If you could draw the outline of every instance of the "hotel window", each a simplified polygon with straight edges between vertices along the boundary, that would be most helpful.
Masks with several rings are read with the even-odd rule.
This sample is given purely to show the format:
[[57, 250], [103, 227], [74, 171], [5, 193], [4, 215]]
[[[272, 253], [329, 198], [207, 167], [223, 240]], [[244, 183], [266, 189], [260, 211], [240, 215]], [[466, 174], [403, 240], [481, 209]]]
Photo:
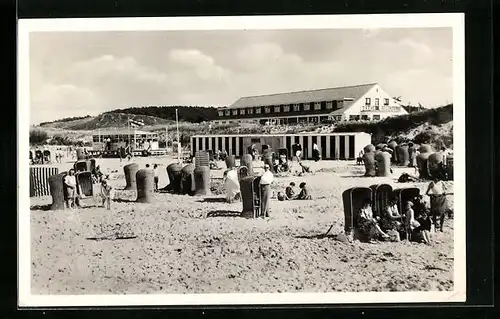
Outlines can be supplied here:
[[226, 110], [225, 113], [226, 116], [229, 116], [230, 114], [230, 110]]
[[253, 108], [248, 108], [247, 113], [248, 114], [253, 114]]
[[361, 115], [361, 120], [369, 120], [368, 115]]
[[384, 100], [384, 105], [389, 105], [389, 100], [390, 99], [386, 98]]
[[300, 109], [300, 105], [298, 104], [294, 104], [293, 107], [293, 111], [299, 111]]
[[330, 101], [326, 103], [326, 109], [333, 109], [333, 103], [334, 102]]
[[261, 114], [261, 107], [256, 107], [255, 110], [256, 115], [257, 114]]
[[245, 109], [240, 109], [240, 115], [245, 115]]
[[284, 105], [283, 110], [285, 112], [289, 112], [290, 110], [290, 106], [288, 105]]
[[314, 110], [320, 110], [321, 108], [321, 103], [320, 102], [316, 102], [314, 105]]
[[370, 104], [371, 106], [371, 99], [369, 98], [365, 98], [365, 105], [369, 106]]
[[373, 120], [380, 120], [380, 115], [373, 115]]
[[379, 98], [375, 98], [375, 110], [379, 110]]
[[224, 112], [222, 111], [218, 111], [218, 115], [221, 116], [225, 115], [224, 114]]
[[238, 114], [238, 110], [234, 109], [236, 110], [232, 110], [232, 115], [237, 115]]
[[350, 115], [349, 118], [349, 120], [354, 121], [356, 121], [360, 119], [360, 116], [358, 115]]
[[303, 110], [305, 111], [309, 111], [310, 109], [310, 104], [308, 103], [304, 103], [303, 106]]
[[281, 112], [280, 111], [280, 106], [275, 106], [274, 108], [274, 112], [277, 113]]
[[271, 111], [271, 110], [270, 106], [265, 106], [265, 113], [270, 113]]

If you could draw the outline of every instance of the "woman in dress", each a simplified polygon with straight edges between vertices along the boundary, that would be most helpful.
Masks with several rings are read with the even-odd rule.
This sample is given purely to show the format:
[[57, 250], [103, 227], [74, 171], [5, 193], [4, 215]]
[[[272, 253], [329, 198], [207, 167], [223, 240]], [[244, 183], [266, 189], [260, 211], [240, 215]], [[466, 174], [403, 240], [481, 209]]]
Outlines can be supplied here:
[[398, 207], [397, 204], [397, 198], [393, 197], [389, 202], [384, 211], [381, 220], [382, 229], [386, 231], [391, 230], [399, 231], [400, 228], [402, 223], [401, 222], [402, 217], [399, 213]]
[[378, 220], [373, 217], [373, 212], [371, 206], [371, 200], [368, 198], [365, 200], [363, 205], [359, 212], [358, 219], [358, 224], [362, 232], [367, 236], [371, 243], [375, 243], [375, 236], [379, 236], [385, 239], [391, 238], [382, 230], [378, 224]]

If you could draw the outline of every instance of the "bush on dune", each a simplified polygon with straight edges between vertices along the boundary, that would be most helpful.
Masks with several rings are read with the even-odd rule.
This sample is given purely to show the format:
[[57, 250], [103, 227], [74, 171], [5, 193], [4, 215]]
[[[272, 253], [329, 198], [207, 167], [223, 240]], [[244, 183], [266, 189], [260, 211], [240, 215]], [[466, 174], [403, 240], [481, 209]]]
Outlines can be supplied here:
[[44, 144], [49, 137], [47, 133], [47, 132], [44, 131], [39, 129], [34, 128], [36, 129], [30, 129], [29, 139], [31, 145], [39, 145]]
[[49, 144], [52, 145], [56, 145], [75, 146], [86, 146], [85, 143], [81, 140], [68, 136], [69, 135], [56, 134], [50, 139]]

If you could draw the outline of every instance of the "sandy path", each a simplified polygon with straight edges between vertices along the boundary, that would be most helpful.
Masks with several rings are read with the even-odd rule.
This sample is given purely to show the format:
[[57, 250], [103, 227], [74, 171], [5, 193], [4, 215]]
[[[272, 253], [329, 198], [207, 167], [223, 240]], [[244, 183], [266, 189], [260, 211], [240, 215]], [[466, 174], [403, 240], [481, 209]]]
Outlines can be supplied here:
[[[134, 198], [134, 192], [117, 191], [117, 195], [126, 201], [113, 202], [111, 212], [101, 208], [85, 208], [73, 211], [48, 211], [38, 208], [31, 209], [32, 294], [178, 293], [239, 292], [288, 292], [446, 290], [453, 290], [453, 221], [447, 220], [444, 233], [433, 234], [433, 246], [413, 243], [345, 243], [335, 238], [343, 229], [343, 213], [341, 194], [344, 189], [354, 186], [365, 186], [385, 182], [397, 187], [413, 185], [394, 183], [401, 170], [397, 169], [393, 178], [366, 178], [353, 176], [363, 172], [362, 167], [349, 162], [323, 162], [313, 164], [316, 174], [300, 178], [290, 177], [276, 178], [274, 189], [281, 189], [291, 181], [309, 183], [315, 201], [272, 202], [272, 217], [267, 220], [251, 220], [235, 217], [241, 210], [241, 203], [228, 204], [214, 200], [207, 203], [203, 198], [166, 194], [156, 194], [157, 204], [136, 204], [125, 200]], [[134, 239], [93, 241], [86, 238], [97, 236], [100, 226], [123, 224], [138, 237]], [[109, 170], [112, 179], [111, 184], [118, 188], [124, 186], [123, 171], [118, 160], [107, 159], [98, 161], [103, 170]], [[160, 163], [166, 166], [172, 161], [167, 158], [155, 159], [140, 159], [135, 160], [144, 168], [145, 163]], [[32, 199], [31, 205], [45, 205], [51, 202], [50, 198]], [[326, 231], [333, 222], [331, 236], [325, 238], [317, 237]], [[222, 177], [222, 171], [211, 171], [214, 178]], [[63, 163], [60, 169], [67, 169], [72, 164]], [[417, 184], [422, 190], [426, 184]], [[222, 217], [209, 217], [223, 213]], [[219, 198], [224, 195], [207, 197]]]

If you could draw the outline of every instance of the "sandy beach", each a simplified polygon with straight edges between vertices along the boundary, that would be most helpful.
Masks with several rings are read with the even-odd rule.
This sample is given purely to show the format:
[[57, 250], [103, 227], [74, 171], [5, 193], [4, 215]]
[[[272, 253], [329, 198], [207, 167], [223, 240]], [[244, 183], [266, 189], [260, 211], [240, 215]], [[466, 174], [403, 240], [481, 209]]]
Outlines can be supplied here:
[[[396, 188], [417, 186], [424, 193], [427, 183], [398, 183], [397, 179], [402, 172], [411, 170], [395, 167], [392, 177], [363, 178], [364, 167], [351, 161], [334, 161], [306, 162], [315, 170], [314, 174], [301, 177], [276, 177], [272, 190], [281, 191], [293, 180], [297, 185], [303, 181], [309, 185], [314, 200], [278, 202], [275, 198], [271, 203], [271, 216], [267, 219], [246, 219], [239, 217], [242, 207], [241, 201], [230, 204], [223, 202], [224, 195], [219, 192], [203, 197], [162, 193], [154, 195], [157, 202], [149, 204], [134, 203], [136, 192], [120, 190], [125, 186], [123, 166], [129, 162], [116, 159], [97, 159], [102, 171], [110, 175], [110, 184], [117, 190], [109, 211], [102, 207], [95, 207], [92, 199], [87, 199], [88, 207], [74, 210], [51, 211], [47, 209], [51, 201], [51, 197], [31, 198], [31, 270], [33, 294], [128, 294], [278, 292], [436, 291], [453, 291], [453, 220], [446, 218], [444, 232], [432, 233], [432, 245], [403, 242], [381, 242], [373, 244], [356, 241], [350, 243], [343, 240], [344, 215], [341, 195], [344, 190], [351, 187], [387, 183]], [[133, 234], [134, 238], [117, 240], [90, 240], [112, 226]], [[166, 166], [175, 160], [168, 157], [132, 159], [143, 169], [147, 163]], [[211, 171], [213, 189], [220, 188], [224, 169]], [[57, 165], [62, 172], [72, 166], [73, 162], [69, 160]], [[169, 183], [164, 173], [160, 178], [160, 188]], [[256, 170], [261, 172], [262, 162], [255, 161]], [[333, 223], [329, 236], [322, 236]], [[225, 168], [225, 164], [219, 161], [219, 166]]]

